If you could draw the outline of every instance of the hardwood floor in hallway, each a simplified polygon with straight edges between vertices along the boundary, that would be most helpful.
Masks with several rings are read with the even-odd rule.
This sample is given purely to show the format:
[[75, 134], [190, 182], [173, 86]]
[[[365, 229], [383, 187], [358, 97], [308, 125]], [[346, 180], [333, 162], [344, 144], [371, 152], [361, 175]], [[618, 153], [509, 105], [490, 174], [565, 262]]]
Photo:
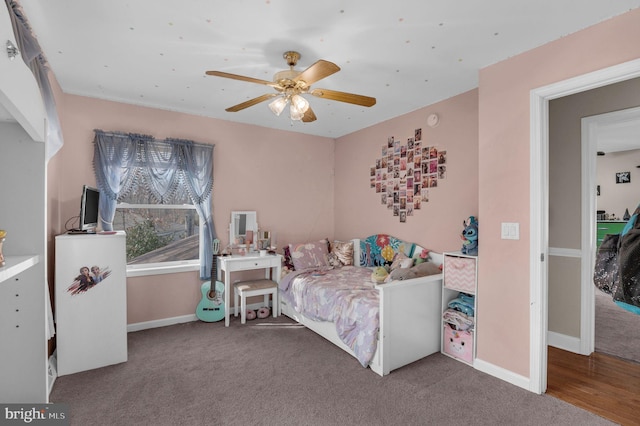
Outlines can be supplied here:
[[594, 353], [589, 356], [583, 356], [552, 347], [548, 347], [548, 356], [547, 394], [594, 413], [622, 425], [640, 425], [640, 364], [599, 353]]

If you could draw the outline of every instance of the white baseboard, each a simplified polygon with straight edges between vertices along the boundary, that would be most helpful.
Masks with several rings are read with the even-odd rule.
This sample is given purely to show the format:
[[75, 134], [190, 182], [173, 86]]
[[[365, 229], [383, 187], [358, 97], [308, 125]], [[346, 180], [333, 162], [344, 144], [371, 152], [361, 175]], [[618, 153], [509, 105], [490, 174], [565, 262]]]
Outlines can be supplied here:
[[581, 347], [579, 338], [549, 331], [547, 335], [548, 345], [571, 352], [581, 354], [580, 347]]
[[520, 375], [477, 358], [474, 360], [473, 367], [478, 370], [502, 380], [524, 389], [530, 391], [530, 379]]
[[155, 320], [143, 322], [128, 324], [127, 327], [127, 332], [132, 332], [161, 327], [183, 323], [197, 321], [198, 319], [195, 314], [166, 318]]
[[[474, 368], [502, 380], [532, 392], [530, 379], [482, 360], [475, 358], [473, 364]], [[580, 340], [574, 337], [552, 332], [548, 332], [548, 345], [573, 352], [579, 353], [580, 344]]]
[[[160, 327], [195, 321], [198, 321], [197, 315], [192, 314], [149, 321], [129, 324], [127, 326], [127, 332], [133, 332]], [[248, 305], [249, 310], [250, 309], [256, 310], [265, 305], [262, 303], [256, 303]], [[230, 311], [230, 316], [234, 316], [233, 307]]]

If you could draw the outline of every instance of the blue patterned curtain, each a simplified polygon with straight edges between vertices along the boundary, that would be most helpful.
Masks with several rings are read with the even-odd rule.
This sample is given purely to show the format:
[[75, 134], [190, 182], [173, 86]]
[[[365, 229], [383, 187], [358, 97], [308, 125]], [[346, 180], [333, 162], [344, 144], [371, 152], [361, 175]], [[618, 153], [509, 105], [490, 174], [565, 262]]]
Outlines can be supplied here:
[[200, 275], [201, 279], [210, 279], [212, 256], [212, 242], [216, 235], [213, 222], [211, 201], [213, 184], [213, 145], [198, 144], [192, 141], [176, 139], [155, 140], [152, 136], [127, 133], [110, 133], [95, 129], [94, 150], [94, 168], [98, 187], [101, 193], [100, 202], [100, 213], [102, 229], [112, 230], [116, 207], [118, 199], [132, 189], [136, 181], [136, 177], [144, 173], [148, 192], [160, 205], [172, 199], [176, 191], [186, 190], [200, 217], [205, 239], [200, 245], [200, 254], [201, 264]]

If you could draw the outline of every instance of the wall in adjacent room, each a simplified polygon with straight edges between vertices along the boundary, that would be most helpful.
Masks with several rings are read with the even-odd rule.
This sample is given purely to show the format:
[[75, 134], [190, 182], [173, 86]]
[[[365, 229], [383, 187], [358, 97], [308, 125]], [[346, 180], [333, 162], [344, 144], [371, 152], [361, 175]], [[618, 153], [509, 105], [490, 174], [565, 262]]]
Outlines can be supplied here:
[[[581, 216], [582, 198], [582, 119], [638, 106], [640, 102], [640, 79], [636, 78], [549, 101], [549, 248], [581, 250], [582, 241]], [[556, 256], [550, 255], [550, 268], [548, 276], [548, 331], [579, 339], [581, 326], [581, 298], [582, 278], [579, 272], [582, 259], [578, 257]], [[617, 162], [624, 169], [611, 170], [610, 174], [603, 170], [603, 164], [610, 164], [609, 169], [613, 168], [612, 158], [628, 157], [619, 153], [612, 153], [604, 157], [597, 156], [597, 181], [606, 197], [597, 197], [598, 205], [602, 199], [613, 200], [612, 193], [614, 189], [620, 192], [620, 204], [611, 203], [608, 210], [622, 217], [624, 210], [624, 193], [632, 212], [636, 201], [630, 201], [638, 197], [631, 184], [615, 185], [615, 171], [631, 171], [636, 180], [640, 177], [632, 157], [623, 162]], [[639, 160], [640, 156], [636, 154], [635, 159]]]
[[[640, 162], [640, 149], [608, 153], [604, 156], [597, 157], [597, 183], [600, 187], [600, 195], [597, 199], [597, 210], [604, 210], [609, 214], [614, 214], [618, 219], [622, 219], [626, 209], [631, 215], [640, 202]], [[630, 182], [626, 183], [616, 183], [616, 172], [630, 172]], [[640, 135], [638, 135], [639, 142], [638, 145], [640, 148]]]

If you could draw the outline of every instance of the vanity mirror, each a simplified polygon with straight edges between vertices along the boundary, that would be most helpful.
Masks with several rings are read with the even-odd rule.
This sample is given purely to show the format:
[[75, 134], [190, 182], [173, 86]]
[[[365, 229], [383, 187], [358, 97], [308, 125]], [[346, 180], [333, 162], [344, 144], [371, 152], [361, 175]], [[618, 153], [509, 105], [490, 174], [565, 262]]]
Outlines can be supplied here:
[[230, 245], [235, 246], [240, 246], [245, 247], [248, 239], [251, 245], [249, 248], [255, 247], [256, 238], [258, 229], [257, 222], [257, 215], [255, 211], [233, 211], [231, 214], [231, 222], [229, 227], [230, 237]]

